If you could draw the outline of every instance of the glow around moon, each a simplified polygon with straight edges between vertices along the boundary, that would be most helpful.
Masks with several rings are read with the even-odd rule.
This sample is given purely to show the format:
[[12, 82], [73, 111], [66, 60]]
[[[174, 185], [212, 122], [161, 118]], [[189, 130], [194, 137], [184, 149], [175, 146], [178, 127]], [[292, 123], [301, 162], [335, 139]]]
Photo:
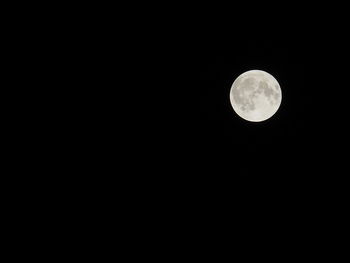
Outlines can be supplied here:
[[282, 98], [282, 94], [280, 86], [276, 79], [270, 74], [264, 71], [258, 70], [251, 70], [239, 75], [232, 85], [230, 92], [230, 98], [231, 104], [234, 110], [239, 116], [248, 121], [254, 122], [258, 122], [266, 120], [273, 116], [277, 111], [280, 106]]

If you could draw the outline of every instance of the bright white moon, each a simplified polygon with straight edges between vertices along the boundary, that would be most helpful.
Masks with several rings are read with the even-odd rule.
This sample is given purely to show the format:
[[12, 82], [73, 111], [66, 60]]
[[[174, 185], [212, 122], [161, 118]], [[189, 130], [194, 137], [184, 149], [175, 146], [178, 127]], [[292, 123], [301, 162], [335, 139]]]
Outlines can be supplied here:
[[230, 99], [233, 109], [239, 116], [248, 121], [254, 122], [258, 122], [266, 120], [273, 116], [277, 111], [281, 103], [282, 95], [280, 86], [276, 79], [270, 74], [264, 71], [258, 70], [250, 70], [240, 75], [233, 83], [230, 92]]

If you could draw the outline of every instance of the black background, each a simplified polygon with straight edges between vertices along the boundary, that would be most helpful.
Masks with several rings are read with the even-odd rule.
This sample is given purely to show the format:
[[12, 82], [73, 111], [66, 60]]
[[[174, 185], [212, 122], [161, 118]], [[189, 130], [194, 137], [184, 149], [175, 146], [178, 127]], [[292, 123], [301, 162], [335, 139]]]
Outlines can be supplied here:
[[[65, 23], [56, 20], [45, 29], [44, 40], [37, 47], [43, 50], [44, 60], [40, 62], [43, 88], [53, 80], [53, 89], [44, 89], [47, 99], [41, 100], [54, 110], [45, 118], [50, 122], [41, 133], [56, 145], [58, 157], [49, 162], [59, 162], [53, 166], [60, 170], [89, 175], [70, 178], [73, 190], [81, 184], [94, 186], [83, 188], [93, 192], [113, 195], [117, 192], [126, 192], [125, 200], [136, 198], [138, 202], [151, 199], [150, 203], [180, 202], [184, 205], [191, 200], [205, 206], [207, 200], [214, 200], [217, 206], [239, 201], [270, 199], [282, 203], [288, 200], [302, 200], [311, 196], [327, 199], [330, 194], [346, 194], [342, 189], [347, 179], [344, 170], [346, 163], [347, 137], [346, 108], [348, 42], [344, 33], [345, 17], [340, 15], [330, 22], [324, 11], [312, 12], [304, 8], [255, 6], [230, 7], [217, 6], [177, 6], [158, 8], [117, 8], [101, 7], [90, 13], [81, 6], [66, 14]], [[282, 91], [282, 103], [279, 110], [271, 119], [258, 123], [247, 122], [236, 115], [229, 102], [229, 91], [234, 80], [242, 73], [252, 69], [266, 70], [279, 81]], [[53, 146], [48, 142], [45, 149], [50, 150]]]
[[[298, 14], [299, 20], [284, 11], [274, 13], [266, 11], [262, 15], [257, 7], [248, 20], [244, 14], [233, 16], [230, 12], [207, 7], [201, 11], [194, 9], [170, 9], [152, 16], [135, 14], [129, 19], [116, 22], [114, 16], [105, 18], [104, 25], [96, 30], [97, 38], [91, 43], [97, 43], [92, 61], [98, 61], [92, 68], [99, 72], [86, 77], [97, 79], [89, 83], [94, 97], [93, 85], [98, 84], [97, 94], [88, 108], [99, 112], [94, 119], [97, 124], [92, 129], [105, 135], [100, 137], [97, 147], [106, 147], [102, 152], [101, 163], [127, 167], [126, 171], [134, 176], [121, 176], [122, 180], [129, 180], [142, 188], [166, 193], [182, 189], [189, 195], [208, 192], [231, 193], [230, 187], [254, 188], [251, 193], [259, 193], [269, 189], [281, 193], [291, 193], [296, 188], [310, 194], [310, 189], [321, 191], [316, 185], [336, 185], [343, 180], [341, 164], [344, 156], [341, 152], [345, 144], [344, 100], [346, 91], [341, 76], [347, 76], [342, 64], [347, 56], [346, 39], [341, 32], [342, 21], [335, 20], [331, 24], [320, 14], [309, 19], [307, 11]], [[237, 116], [230, 105], [229, 90], [235, 78], [243, 72], [252, 69], [260, 69], [271, 73], [279, 82], [282, 89], [282, 105], [274, 117], [262, 123], [250, 123]]]
[[[305, 229], [310, 230], [308, 235], [320, 236], [320, 218], [344, 219], [344, 203], [347, 199], [347, 154], [348, 42], [346, 38], [346, 16], [327, 6], [323, 11], [320, 4], [309, 11], [305, 6], [255, 6], [186, 5], [160, 6], [147, 3], [145, 7], [137, 5], [128, 8], [87, 5], [69, 8], [52, 23], [46, 23], [48, 18], [38, 19], [38, 25], [28, 25], [28, 36], [24, 36], [27, 59], [23, 67], [33, 69], [23, 81], [39, 88], [24, 90], [24, 101], [29, 93], [41, 103], [29, 100], [30, 107], [36, 110], [23, 113], [29, 123], [24, 130], [29, 131], [25, 137], [32, 144], [23, 155], [30, 156], [26, 169], [38, 163], [45, 176], [36, 178], [35, 184], [49, 193], [57, 189], [56, 202], [68, 215], [69, 225], [74, 214], [83, 215], [73, 223], [89, 236], [83, 223], [88, 218], [104, 220], [123, 221], [118, 227], [134, 233], [141, 245], [149, 243], [149, 237], [155, 237], [155, 229], [160, 230], [159, 240], [178, 234], [180, 242], [189, 238], [206, 240], [210, 235], [230, 233], [223, 241], [229, 240], [237, 229], [255, 232], [262, 237], [257, 241], [263, 244], [271, 228], [277, 231], [276, 240], [291, 235], [305, 237]], [[229, 93], [233, 81], [242, 73], [252, 69], [266, 70], [279, 81], [282, 91], [282, 103], [277, 113], [267, 121], [256, 123], [247, 122], [236, 115], [230, 104]], [[47, 200], [46, 195], [39, 194], [39, 199]]]
[[[119, 153], [109, 159], [118, 175], [112, 176], [107, 181], [117, 178], [118, 190], [128, 193], [121, 196], [127, 206], [139, 216], [150, 215], [150, 221], [145, 219], [145, 223], [164, 225], [180, 222], [174, 229], [182, 233], [181, 226], [183, 221], [184, 231], [191, 229], [200, 236], [210, 234], [204, 230], [205, 224], [224, 232], [240, 228], [240, 224], [249, 226], [247, 231], [256, 231], [263, 236], [268, 236], [268, 226], [277, 231], [281, 227], [289, 235], [304, 235], [307, 228], [315, 235], [320, 227], [319, 218], [329, 218], [329, 213], [341, 216], [343, 203], [346, 198], [346, 144], [346, 106], [341, 101], [346, 100], [346, 90], [343, 79], [345, 75], [343, 62], [348, 56], [346, 40], [342, 32], [342, 22], [334, 21], [332, 25], [323, 16], [310, 18], [308, 13], [282, 17], [287, 14], [282, 10], [279, 17], [275, 12], [259, 12], [235, 17], [229, 10], [217, 12], [209, 8], [203, 13], [197, 10], [167, 14], [135, 24], [127, 29], [132, 36], [126, 41], [125, 48], [119, 51], [123, 58], [119, 65], [127, 69], [126, 79], [116, 84], [112, 81], [111, 103], [123, 120], [115, 119], [114, 110], [109, 117], [112, 122], [111, 129], [115, 144], [105, 143]], [[279, 82], [283, 93], [281, 107], [271, 119], [260, 123], [250, 123], [237, 116], [230, 105], [229, 92], [234, 79], [243, 72], [252, 69], [260, 69], [271, 73]], [[152, 218], [158, 214], [164, 215], [154, 222]], [[113, 131], [122, 131], [122, 135], [114, 135]]]
[[[169, 162], [174, 164], [173, 169], [181, 166], [186, 174], [185, 164], [183, 168], [181, 159], [193, 159], [200, 170], [212, 160], [219, 171], [224, 166], [225, 174], [254, 175], [259, 171], [267, 175], [276, 175], [289, 169], [298, 173], [298, 163], [311, 171], [311, 164], [315, 159], [310, 156], [320, 156], [319, 147], [330, 142], [329, 135], [335, 133], [331, 127], [335, 117], [330, 113], [333, 109], [333, 101], [326, 105], [328, 83], [332, 81], [333, 61], [325, 43], [319, 45], [318, 40], [295, 36], [281, 35], [278, 30], [260, 28], [254, 31], [254, 27], [247, 25], [242, 32], [237, 30], [236, 26], [216, 29], [205, 28], [193, 35], [184, 28], [174, 33], [170, 27], [164, 36], [159, 31], [144, 37], [151, 39], [150, 43], [141, 47], [131, 65], [130, 81], [125, 88], [134, 96], [125, 112], [127, 117], [131, 112], [131, 129], [137, 140], [146, 145], [143, 151], [152, 153], [151, 149], [158, 149], [169, 155]], [[280, 109], [273, 118], [261, 123], [249, 123], [239, 118], [233, 111], [229, 101], [229, 90], [235, 78], [241, 73], [251, 69], [260, 69], [268, 71], [277, 78], [283, 90], [283, 101]], [[322, 53], [323, 59], [318, 58], [318, 52]], [[158, 157], [163, 158], [160, 152]], [[244, 168], [247, 164], [249, 169]]]

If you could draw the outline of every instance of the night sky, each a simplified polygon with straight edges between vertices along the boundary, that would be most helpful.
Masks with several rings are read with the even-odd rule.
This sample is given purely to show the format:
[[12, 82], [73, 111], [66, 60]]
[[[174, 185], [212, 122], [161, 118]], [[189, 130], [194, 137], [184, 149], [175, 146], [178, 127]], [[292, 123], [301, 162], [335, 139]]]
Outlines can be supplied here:
[[[119, 23], [115, 35], [107, 34], [112, 28], [101, 34], [106, 36], [106, 48], [101, 48], [100, 56], [105, 63], [98, 64], [101, 75], [97, 83], [104, 83], [98, 98], [99, 111], [105, 112], [96, 118], [100, 132], [105, 132], [101, 143], [106, 149], [102, 154], [105, 163], [121, 163], [129, 175], [120, 178], [131, 181], [131, 186], [157, 192], [170, 193], [180, 191], [185, 195], [200, 195], [208, 199], [207, 193], [230, 194], [245, 188], [251, 195], [268, 191], [291, 194], [296, 188], [306, 194], [311, 189], [324, 190], [326, 185], [336, 185], [346, 178], [342, 176], [345, 155], [340, 153], [347, 145], [345, 121], [346, 103], [341, 102], [346, 98], [347, 83], [342, 81], [348, 77], [344, 65], [348, 56], [346, 36], [335, 31], [325, 20], [305, 20], [294, 23], [288, 18], [283, 20], [281, 15], [271, 20], [260, 18], [247, 21], [225, 14], [191, 11], [174, 12], [162, 12], [153, 17], [136, 20], [126, 26]], [[282, 91], [282, 103], [276, 114], [266, 121], [256, 123], [248, 122], [237, 116], [230, 105], [229, 92], [233, 82], [241, 73], [253, 69], [266, 70], [278, 80]]]
[[[11, 219], [21, 235], [11, 235], [23, 245], [34, 244], [43, 251], [40, 240], [46, 241], [53, 256], [75, 252], [79, 257], [96, 253], [99, 258], [111, 251], [118, 257], [153, 259], [167, 262], [166, 258], [197, 259], [202, 256], [211, 262], [224, 262], [228, 259], [238, 259], [237, 250], [246, 259], [255, 256], [272, 259], [291, 258], [313, 259], [329, 251], [332, 263], [340, 250], [345, 250], [348, 225], [349, 189], [349, 118], [350, 62], [349, 19], [348, 9], [321, 1], [307, 9], [306, 4], [282, 2], [269, 6], [266, 1], [229, 1], [229, 6], [217, 2], [128, 2], [87, 3], [35, 7], [36, 13], [25, 9], [23, 19], [5, 19], [5, 28], [14, 35], [3, 39], [15, 43], [14, 50], [3, 49], [12, 61], [4, 67], [11, 71], [9, 88], [4, 84], [4, 90], [10, 89], [15, 95], [12, 100], [6, 94], [1, 98], [10, 105], [4, 108], [4, 118], [10, 116], [12, 122], [3, 124], [5, 131], [14, 129], [14, 138], [4, 137], [4, 142], [12, 144], [10, 153], [3, 152], [10, 160], [10, 176], [14, 184], [6, 184], [7, 173], [5, 171], [5, 206], [12, 209], [4, 216]], [[230, 103], [230, 89], [235, 79], [244, 72], [255, 69], [268, 72], [279, 82], [282, 93], [281, 105], [275, 115], [263, 122], [249, 122], [236, 115]], [[20, 30], [9, 27], [16, 21]], [[308, 258], [297, 253], [310, 252]], [[24, 6], [16, 4], [15, 12]], [[329, 250], [332, 244], [336, 248], [335, 252]], [[12, 117], [7, 111], [16, 111]]]
[[[314, 182], [315, 178], [323, 178], [323, 171], [334, 171], [327, 156], [331, 156], [339, 144], [345, 129], [339, 129], [340, 105], [335, 106], [335, 87], [342, 84], [334, 76], [341, 73], [339, 61], [345, 45], [341, 37], [329, 31], [319, 31], [312, 27], [290, 27], [283, 30], [278, 26], [226, 24], [223, 28], [218, 24], [192, 22], [187, 24], [169, 24], [163, 28], [148, 30], [141, 27], [130, 47], [134, 53], [129, 52], [130, 59], [127, 65], [131, 72], [127, 82], [127, 89], [133, 96], [126, 110], [130, 131], [136, 142], [130, 141], [136, 148], [135, 153], [141, 161], [143, 156], [151, 158], [151, 162], [144, 162], [147, 167], [163, 173], [174, 173], [193, 184], [200, 183], [226, 186], [244, 178], [254, 182], [274, 184], [281, 179], [288, 186]], [[267, 71], [277, 79], [282, 89], [282, 103], [276, 114], [266, 121], [257, 123], [248, 122], [237, 116], [230, 105], [229, 92], [232, 84], [238, 75], [252, 68]], [[141, 46], [137, 40], [145, 39]]]
[[[264, 244], [272, 229], [276, 232], [275, 241], [294, 235], [298, 245], [309, 229], [320, 236], [325, 224], [318, 223], [326, 208], [329, 216], [346, 210], [345, 201], [348, 197], [348, 137], [349, 43], [347, 39], [346, 16], [338, 16], [330, 23], [327, 13], [297, 7], [290, 17], [286, 15], [291, 6], [284, 3], [264, 11], [256, 6], [217, 8], [203, 4], [191, 7], [178, 4], [160, 6], [144, 2], [148, 9], [136, 5], [127, 10], [103, 7], [101, 13], [92, 16], [90, 12], [84, 12], [86, 19], [79, 19], [74, 28], [68, 23], [71, 33], [67, 38], [52, 38], [58, 47], [49, 51], [58, 57], [57, 71], [47, 68], [57, 81], [52, 97], [57, 100], [56, 114], [60, 119], [52, 126], [58, 136], [51, 138], [58, 146], [58, 166], [67, 180], [62, 180], [63, 189], [68, 186], [78, 198], [72, 210], [78, 210], [84, 204], [88, 213], [105, 220], [111, 220], [113, 226], [126, 231], [128, 238], [154, 250], [163, 250], [149, 242], [153, 237], [168, 247], [167, 239], [173, 239], [181, 245], [187, 241], [190, 249], [194, 246], [191, 238], [207, 242], [223, 243], [231, 249], [238, 229], [248, 241], [258, 233], [258, 244]], [[276, 78], [282, 90], [282, 102], [276, 114], [264, 122], [249, 122], [237, 116], [230, 103], [229, 94], [232, 83], [241, 73], [254, 69], [266, 71]], [[129, 255], [140, 253], [137, 249]], [[95, 205], [97, 213], [90, 207]], [[54, 119], [49, 113], [47, 119]]]

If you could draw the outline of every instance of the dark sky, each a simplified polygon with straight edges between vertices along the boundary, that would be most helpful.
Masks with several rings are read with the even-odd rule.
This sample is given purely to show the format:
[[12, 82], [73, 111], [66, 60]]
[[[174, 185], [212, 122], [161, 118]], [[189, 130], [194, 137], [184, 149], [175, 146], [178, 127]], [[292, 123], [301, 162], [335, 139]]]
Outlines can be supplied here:
[[[300, 31], [300, 35], [274, 30], [264, 32], [236, 33], [233, 27], [232, 31], [204, 31], [197, 35], [181, 39], [180, 47], [171, 45], [173, 54], [164, 58], [164, 64], [169, 70], [167, 77], [162, 81], [160, 89], [171, 89], [165, 92], [166, 98], [159, 97], [169, 108], [171, 118], [162, 116], [169, 126], [165, 133], [166, 137], [161, 146], [164, 152], [171, 153], [169, 170], [173, 169], [184, 176], [206, 184], [228, 186], [234, 184], [235, 180], [248, 179], [261, 186], [293, 189], [305, 185], [326, 184], [343, 179], [334, 177], [342, 171], [343, 156], [338, 149], [342, 149], [346, 143], [344, 123], [341, 117], [345, 111], [339, 97], [344, 84], [335, 77], [343, 71], [340, 66], [344, 50], [342, 38], [326, 31], [317, 36], [315, 31], [308, 32]], [[243, 72], [252, 69], [260, 69], [269, 72], [279, 81], [283, 94], [281, 107], [274, 117], [262, 123], [252, 123], [244, 121], [234, 113], [229, 102], [229, 90], [236, 77]]]
[[[140, 244], [149, 244], [148, 238], [155, 238], [155, 228], [162, 233], [161, 241], [180, 234], [179, 243], [192, 242], [191, 235], [206, 241], [210, 235], [207, 230], [225, 235], [224, 239], [213, 238], [209, 241], [225, 240], [229, 246], [237, 231], [261, 231], [259, 244], [265, 243], [265, 237], [270, 237], [270, 229], [275, 229], [280, 234], [275, 239], [278, 243], [281, 236], [289, 238], [289, 232], [298, 232], [297, 243], [312, 226], [319, 236], [323, 225], [318, 227], [313, 223], [324, 217], [324, 207], [328, 206], [331, 216], [335, 210], [344, 211], [341, 200], [348, 200], [348, 131], [348, 91], [349, 87], [348, 60], [349, 56], [346, 24], [338, 20], [349, 16], [339, 16], [330, 23], [329, 17], [313, 9], [302, 14], [304, 6], [287, 16], [290, 6], [283, 2], [283, 7], [268, 8], [269, 13], [256, 6], [201, 9], [204, 4], [192, 7], [186, 6], [150, 7], [148, 1], [146, 10], [135, 4], [128, 12], [105, 7], [96, 17], [85, 11], [86, 20], [79, 18], [75, 28], [68, 24], [71, 34], [66, 38], [53, 37], [59, 47], [48, 50], [62, 62], [54, 73], [58, 75], [53, 97], [58, 101], [57, 114], [60, 119], [53, 128], [58, 135], [51, 138], [63, 150], [59, 153], [57, 166], [65, 177], [63, 189], [68, 185], [78, 197], [78, 203], [73, 203], [75, 211], [84, 203], [90, 215], [91, 206], [116, 214], [114, 225], [122, 218], [128, 222], [116, 226], [136, 234], [129, 237], [138, 241], [140, 234], [144, 239]], [[277, 79], [282, 89], [282, 103], [277, 113], [267, 121], [255, 123], [248, 122], [237, 116], [230, 105], [229, 92], [233, 82], [241, 73], [252, 69], [266, 70]], [[75, 167], [65, 169], [60, 160]]]
[[[101, 65], [103, 77], [99, 79], [108, 87], [98, 103], [107, 115], [96, 119], [106, 127], [108, 138], [112, 137], [109, 148], [121, 151], [131, 175], [135, 173], [136, 182], [141, 186], [145, 184], [164, 189], [186, 189], [190, 192], [202, 191], [227, 192], [232, 187], [244, 186], [259, 189], [278, 189], [282, 192], [300, 187], [331, 184], [343, 180], [341, 173], [344, 156], [339, 149], [346, 149], [346, 131], [343, 117], [347, 106], [343, 102], [347, 88], [347, 74], [343, 66], [348, 56], [347, 45], [344, 35], [335, 31], [333, 26], [321, 19], [301, 20], [282, 19], [283, 15], [269, 20], [262, 15], [253, 20], [236, 19], [232, 16], [201, 12], [178, 13], [173, 10], [171, 16], [164, 13], [126, 25], [120, 23], [114, 35], [107, 34], [106, 49], [101, 48], [101, 56], [106, 63]], [[258, 123], [247, 122], [236, 115], [229, 102], [229, 90], [236, 77], [242, 73], [252, 69], [264, 70], [275, 76], [282, 89], [282, 103], [277, 113], [269, 120]], [[120, 137], [112, 135], [122, 132]]]
[[[250, 250], [245, 255], [262, 255], [250, 246], [251, 240], [260, 247], [266, 243], [273, 252], [291, 248], [285, 255], [294, 255], [304, 241], [303, 249], [309, 250], [312, 237], [324, 237], [325, 226], [331, 227], [330, 232], [344, 234], [343, 229], [335, 229], [347, 210], [349, 197], [348, 123], [349, 115], [349, 65], [348, 15], [332, 11], [328, 2], [324, 12], [319, 10], [321, 2], [311, 9], [285, 2], [270, 8], [264, 0], [261, 7], [247, 0], [247, 6], [238, 6], [237, 1], [230, 1], [232, 6], [221, 6], [216, 2], [194, 4], [129, 2], [130, 7], [97, 5], [93, 3], [76, 4], [76, 9], [67, 6], [54, 17], [54, 26], [38, 16], [38, 26], [21, 20], [21, 27], [29, 26], [26, 36], [21, 36], [17, 51], [30, 56], [12, 60], [27, 72], [15, 72], [13, 79], [23, 81], [19, 87], [10, 87], [26, 102], [16, 110], [29, 119], [24, 123], [15, 116], [12, 122], [19, 123], [12, 151], [28, 160], [16, 159], [12, 169], [21, 168], [26, 172], [12, 177], [28, 189], [21, 203], [28, 199], [30, 210], [43, 200], [48, 203], [38, 208], [50, 226], [44, 230], [64, 229], [62, 237], [75, 237], [80, 229], [87, 243], [95, 233], [107, 234], [108, 238], [94, 240], [118, 239], [132, 250], [128, 255], [146, 257], [151, 253], [157, 256], [164, 252], [171, 257], [183, 251], [194, 251], [196, 257], [208, 254], [216, 244], [220, 249], [215, 258], [225, 250], [235, 257], [236, 243]], [[253, 69], [266, 70], [278, 80], [282, 91], [282, 102], [277, 114], [263, 122], [248, 122], [237, 116], [230, 105], [229, 92], [233, 82], [241, 73]], [[41, 224], [34, 209], [20, 218], [33, 218]], [[52, 18], [51, 11], [44, 6], [41, 12]], [[38, 202], [29, 199], [33, 194], [38, 196]], [[343, 238], [328, 238], [333, 243]], [[17, 147], [16, 140], [27, 143]], [[322, 255], [318, 246], [314, 254]], [[12, 57], [12, 51], [3, 50]], [[148, 251], [143, 253], [136, 245]], [[334, 217], [333, 225], [327, 220]], [[13, 103], [9, 111], [19, 104]], [[119, 232], [126, 232], [126, 239]], [[266, 242], [270, 237], [275, 243]], [[53, 203], [49, 195], [55, 195]], [[236, 235], [241, 231], [243, 239]], [[56, 225], [51, 218], [59, 220]], [[289, 245], [283, 239], [291, 240]]]

